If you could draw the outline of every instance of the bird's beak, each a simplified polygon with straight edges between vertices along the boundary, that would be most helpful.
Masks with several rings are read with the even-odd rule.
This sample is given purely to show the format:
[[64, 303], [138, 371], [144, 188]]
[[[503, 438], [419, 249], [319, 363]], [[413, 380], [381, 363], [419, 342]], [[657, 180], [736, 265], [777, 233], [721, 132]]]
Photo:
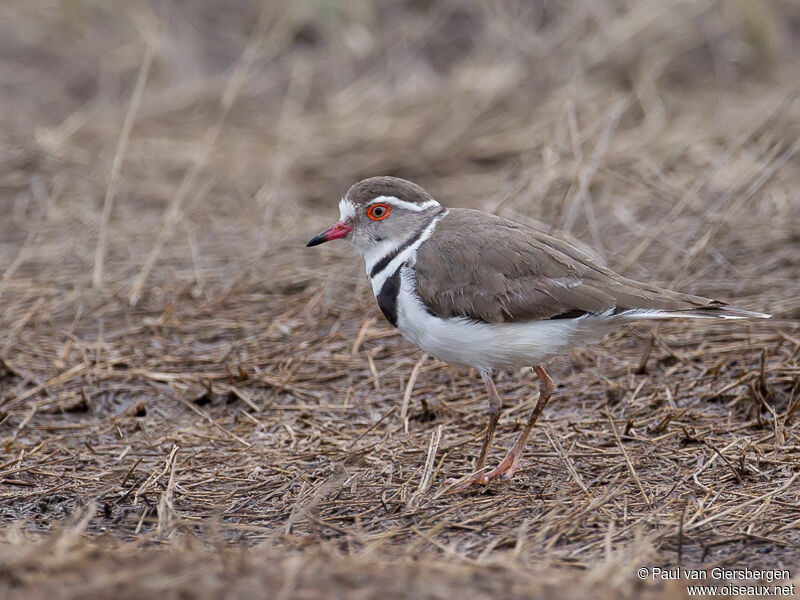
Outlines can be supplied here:
[[347, 236], [352, 230], [350, 226], [341, 221], [326, 230], [314, 236], [307, 242], [306, 247], [312, 247], [329, 241]]

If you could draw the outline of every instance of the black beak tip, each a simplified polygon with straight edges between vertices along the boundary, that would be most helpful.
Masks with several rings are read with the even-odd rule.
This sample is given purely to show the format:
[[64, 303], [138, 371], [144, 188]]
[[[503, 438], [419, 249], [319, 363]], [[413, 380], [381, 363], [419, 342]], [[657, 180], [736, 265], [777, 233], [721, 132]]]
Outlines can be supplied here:
[[306, 247], [311, 247], [319, 245], [326, 241], [325, 237], [321, 235], [317, 235], [313, 237], [306, 243]]

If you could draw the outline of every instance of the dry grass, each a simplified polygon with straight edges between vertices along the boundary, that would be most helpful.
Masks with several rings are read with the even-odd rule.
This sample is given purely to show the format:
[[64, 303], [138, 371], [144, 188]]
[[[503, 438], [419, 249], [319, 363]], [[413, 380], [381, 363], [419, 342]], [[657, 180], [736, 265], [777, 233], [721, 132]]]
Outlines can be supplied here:
[[[212, 2], [127, 3], [113, 11], [92, 0], [4, 4], [0, 9], [0, 129], [0, 188], [0, 435], [4, 443], [0, 471], [0, 595], [13, 598], [170, 597], [423, 597], [682, 597], [682, 586], [638, 583], [634, 571], [643, 564], [796, 568], [800, 538], [800, 143], [800, 100], [797, 95], [800, 10], [790, 2], [471, 2], [241, 2], [223, 15]], [[491, 209], [583, 242], [623, 273], [775, 314], [770, 323], [636, 326], [552, 364], [557, 394], [529, 442], [526, 462], [514, 481], [467, 493], [444, 493], [443, 481], [470, 471], [487, 418], [479, 377], [423, 357], [380, 318], [358, 260], [345, 246], [305, 250], [304, 240], [335, 218], [337, 199], [353, 180], [388, 173], [420, 181], [446, 204]], [[491, 459], [500, 459], [536, 401], [534, 375], [502, 373], [497, 385], [506, 402]]]

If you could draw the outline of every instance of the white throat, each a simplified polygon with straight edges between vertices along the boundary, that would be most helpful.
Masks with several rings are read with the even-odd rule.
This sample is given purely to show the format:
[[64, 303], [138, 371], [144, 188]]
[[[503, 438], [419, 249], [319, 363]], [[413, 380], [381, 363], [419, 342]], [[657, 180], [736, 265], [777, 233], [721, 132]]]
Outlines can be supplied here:
[[[417, 252], [422, 243], [432, 235], [440, 219], [447, 215], [447, 211], [435, 216], [427, 226], [419, 233], [412, 234], [409, 238], [399, 244], [388, 240], [373, 244], [362, 253], [365, 259], [366, 272], [370, 278], [373, 291], [375, 295], [379, 294], [386, 280], [397, 271], [399, 267], [407, 262], [414, 265]], [[373, 272], [377, 267], [391, 257], [377, 272]]]
[[366, 248], [363, 251], [359, 250], [365, 260], [365, 266], [367, 275], [369, 276], [373, 268], [386, 256], [394, 252], [398, 249], [398, 244], [396, 241], [387, 239], [371, 244]]

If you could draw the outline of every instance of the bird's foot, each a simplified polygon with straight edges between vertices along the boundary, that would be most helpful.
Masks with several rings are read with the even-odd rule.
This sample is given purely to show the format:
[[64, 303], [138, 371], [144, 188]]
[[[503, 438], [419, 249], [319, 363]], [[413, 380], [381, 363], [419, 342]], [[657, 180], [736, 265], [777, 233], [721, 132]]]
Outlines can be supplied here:
[[469, 488], [473, 485], [484, 485], [488, 484], [488, 480], [482, 470], [478, 472], [470, 474], [460, 478], [450, 478], [446, 480], [444, 484], [446, 488], [457, 490], [465, 490]]
[[510, 450], [504, 459], [493, 469], [486, 474], [485, 477], [487, 481], [491, 481], [497, 478], [506, 481], [511, 479], [518, 469], [522, 453], [522, 452], [515, 447]]
[[506, 481], [511, 479], [518, 469], [522, 453], [514, 447], [499, 464], [495, 468], [488, 472], [480, 471], [463, 477], [459, 479], [452, 478], [445, 481], [445, 487], [455, 490], [465, 490], [474, 485], [486, 485], [495, 479]]

